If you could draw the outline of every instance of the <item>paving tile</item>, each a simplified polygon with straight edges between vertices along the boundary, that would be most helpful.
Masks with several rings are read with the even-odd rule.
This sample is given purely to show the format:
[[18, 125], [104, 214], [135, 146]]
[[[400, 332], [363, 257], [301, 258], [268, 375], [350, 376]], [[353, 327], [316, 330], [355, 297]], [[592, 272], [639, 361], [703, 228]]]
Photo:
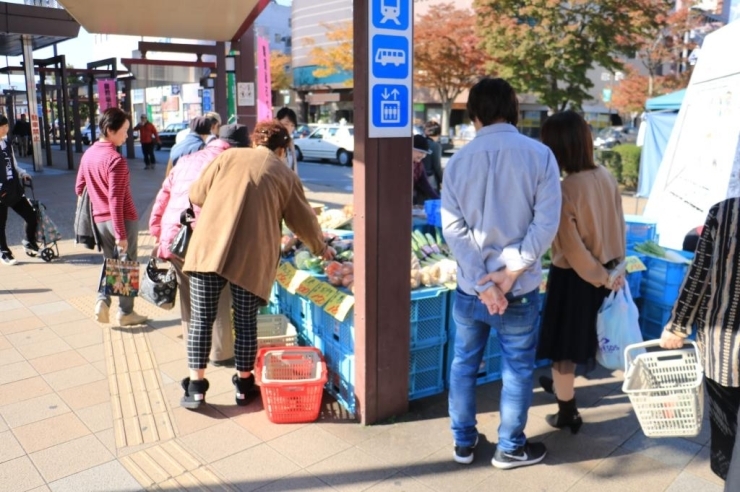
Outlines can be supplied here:
[[75, 414], [71, 413], [61, 415], [16, 428], [14, 431], [16, 436], [25, 450], [29, 454], [91, 434], [89, 430]]
[[308, 424], [275, 424], [269, 421], [265, 412], [262, 407], [261, 399], [257, 399], [253, 404], [243, 408], [243, 412], [237, 416], [231, 417], [232, 421], [243, 427], [264, 442], [268, 442], [279, 437], [296, 431], [306, 426]]
[[702, 446], [684, 439], [678, 438], [661, 438], [659, 439], [646, 437], [642, 432], [638, 432], [621, 446], [631, 451], [637, 452], [654, 460], [662, 462], [668, 465], [680, 468], [686, 467], [694, 458], [702, 448]]
[[30, 363], [36, 370], [40, 374], [47, 374], [70, 368], [81, 366], [86, 364], [86, 360], [74, 350], [68, 350], [63, 352], [49, 355], [34, 359]]
[[710, 467], [710, 446], [705, 446], [683, 470], [712, 484], [723, 486], [725, 481], [713, 473]]
[[353, 445], [356, 445], [389, 430], [388, 426], [377, 425], [371, 426], [366, 426], [358, 423], [353, 420], [347, 420], [343, 421], [339, 420], [333, 421], [330, 420], [326, 421], [318, 421], [314, 425]]
[[105, 402], [110, 402], [111, 394], [110, 396], [108, 381], [104, 379], [95, 382], [70, 388], [59, 392], [59, 394], [69, 407], [74, 410], [78, 410]]
[[256, 490], [299, 470], [298, 466], [266, 445], [261, 444], [224, 459], [212, 464], [212, 468], [242, 492], [247, 492]]
[[13, 348], [8, 348], [0, 351], [0, 367], [25, 361], [24, 356], [17, 350]]
[[95, 437], [100, 441], [111, 454], [115, 455], [118, 450], [116, 441], [113, 429], [107, 429], [102, 431], [95, 433]]
[[0, 432], [4, 432], [8, 430], [9, 429], [3, 418], [0, 415]]
[[41, 376], [37, 376], [32, 378], [5, 384], [0, 387], [0, 407], [10, 404], [48, 394], [54, 392]]
[[23, 361], [3, 366], [2, 371], [0, 371], [0, 386], [34, 377], [38, 375], [34, 368], [27, 362]]
[[[174, 478], [189, 472], [194, 472], [202, 466], [201, 462], [175, 441], [165, 443], [135, 452], [122, 458], [121, 462], [138, 482], [148, 488], [159, 484], [163, 484]], [[208, 473], [204, 473], [202, 478], [206, 479]]]
[[49, 328], [45, 326], [40, 328], [20, 332], [6, 335], [8, 339], [16, 348], [21, 347], [24, 345], [31, 345], [40, 343], [51, 340], [57, 340], [60, 338]]
[[0, 407], [0, 413], [9, 427], [15, 428], [70, 412], [70, 410], [57, 394], [48, 394], [46, 395], [21, 401]]
[[68, 303], [64, 301], [58, 301], [54, 302], [50, 302], [37, 305], [32, 307], [31, 310], [34, 314], [40, 317], [46, 315], [62, 313], [68, 311], [74, 310], [74, 307]]
[[476, 450], [476, 457], [474, 463], [469, 466], [461, 466], [452, 460], [452, 446], [450, 445], [443, 449], [404, 469], [403, 473], [432, 490], [468, 490], [495, 472], [489, 461], [495, 447], [490, 443], [480, 441]]
[[6, 350], [14, 347], [12, 345], [4, 335], [0, 335], [0, 350]]
[[178, 436], [185, 436], [213, 426], [223, 421], [226, 418], [216, 410], [208, 405], [197, 411], [190, 410], [180, 407], [174, 408], [171, 413], [174, 422], [173, 423]]
[[[372, 492], [429, 492], [435, 489], [430, 488], [418, 481], [402, 473], [398, 473], [365, 490]], [[501, 488], [489, 487], [478, 490], [501, 490]], [[463, 490], [461, 487], [457, 486], [455, 488], [447, 490]]]
[[[60, 297], [53, 292], [49, 291], [45, 292], [36, 293], [28, 294], [16, 294], [16, 298], [26, 307], [31, 307], [43, 304], [47, 304], [62, 301]], [[0, 306], [0, 310], [2, 309]]]
[[106, 492], [114, 490], [117, 492], [137, 492], [142, 490], [141, 486], [135, 479], [121, 464], [116, 461], [111, 462], [100, 465], [51, 483], [50, 486], [52, 492], [78, 492], [83, 490], [87, 492]]
[[104, 347], [102, 343], [98, 344], [94, 344], [83, 348], [78, 349], [77, 352], [86, 360], [91, 363], [105, 360], [105, 352]]
[[[534, 488], [517, 481], [506, 471], [495, 470], [495, 472], [490, 475], [484, 480], [476, 485], [472, 488], [466, 490], [471, 492], [476, 491], [518, 492], [543, 492], [552, 490], [548, 487], [542, 488]], [[440, 489], [434, 489], [439, 491]], [[462, 491], [464, 489], [458, 489]]]
[[113, 425], [113, 419], [110, 401], [106, 401], [106, 402], [76, 410], [76, 414], [89, 429], [94, 433], [104, 430], [111, 429]]
[[66, 337], [94, 330], [102, 331], [101, 326], [93, 320], [80, 320], [76, 321], [63, 323], [52, 326], [52, 330], [61, 337]]
[[0, 464], [0, 490], [10, 492], [27, 491], [44, 485], [44, 480], [36, 469], [31, 461], [26, 455], [25, 456]]
[[113, 460], [113, 456], [94, 435], [89, 435], [31, 454], [31, 458], [41, 474], [47, 482], [51, 482], [75, 474], [93, 467]]
[[397, 465], [410, 465], [419, 461], [436, 452], [443, 447], [449, 447], [452, 439], [447, 418], [428, 421], [414, 422], [408, 422], [392, 425], [389, 430], [359, 444], [358, 447], [367, 453], [387, 463]]
[[102, 331], [99, 329], [83, 332], [78, 334], [67, 336], [64, 338], [69, 345], [76, 349], [80, 349], [94, 345], [102, 344], [103, 340], [103, 336]]
[[7, 430], [3, 432], [0, 432], [0, 464], [4, 463], [22, 456], [26, 454], [24, 450], [16, 438], [11, 431]]
[[17, 333], [40, 328], [45, 326], [45, 323], [30, 311], [24, 308], [25, 309], [16, 310], [9, 312], [4, 312], [2, 318], [3, 322], [0, 323], [0, 333], [6, 336]]
[[27, 492], [51, 492], [51, 488], [50, 490], [49, 487], [45, 485], [38, 487], [33, 489]]
[[310, 473], [337, 490], [344, 491], [359, 491], [364, 490], [402, 471], [403, 465], [390, 465], [371, 456], [356, 447], [353, 447], [314, 465], [307, 469]]
[[[292, 433], [280, 437], [270, 441], [269, 446], [290, 459], [303, 468], [310, 466], [351, 447], [350, 444], [323, 430], [316, 426], [308, 425]], [[307, 446], [310, 446], [310, 452], [307, 452]]]
[[172, 361], [185, 360], [187, 353], [184, 344], [168, 341], [168, 343], [157, 346], [151, 346], [154, 353], [154, 357], [158, 364], [165, 364]]
[[[258, 492], [270, 492], [301, 491], [306, 490], [313, 491], [322, 491], [331, 490], [331, 487], [314, 476], [305, 470], [298, 470], [298, 471], [257, 489]], [[408, 492], [416, 492], [412, 490]]]
[[70, 309], [70, 310], [38, 315], [39, 318], [47, 325], [51, 327], [61, 324], [88, 319], [88, 317], [83, 313], [75, 309]]
[[227, 421], [213, 426], [198, 432], [193, 433], [181, 438], [180, 441], [190, 450], [202, 458], [207, 463], [211, 463], [232, 455], [262, 443], [263, 442], [251, 434], [243, 428], [232, 422]]
[[681, 470], [649, 458], [639, 453], [633, 453], [625, 449], [618, 449], [612, 455], [601, 462], [594, 470], [589, 473], [570, 489], [573, 492], [590, 492], [596, 489], [600, 492], [651, 491], [663, 491], [675, 480]]
[[65, 389], [105, 379], [105, 376], [89, 364], [84, 365], [47, 374], [44, 376], [50, 386], [57, 391], [61, 391]]
[[710, 482], [696, 476], [684, 470], [675, 480], [665, 492], [724, 492], [724, 487], [715, 483]]
[[55, 338], [35, 343], [20, 346], [18, 349], [26, 359], [31, 360], [38, 358], [70, 351], [72, 347], [59, 337], [55, 337]]
[[24, 307], [22, 303], [16, 299], [10, 299], [8, 300], [0, 300], [0, 312], [5, 312], [13, 310], [20, 309]]

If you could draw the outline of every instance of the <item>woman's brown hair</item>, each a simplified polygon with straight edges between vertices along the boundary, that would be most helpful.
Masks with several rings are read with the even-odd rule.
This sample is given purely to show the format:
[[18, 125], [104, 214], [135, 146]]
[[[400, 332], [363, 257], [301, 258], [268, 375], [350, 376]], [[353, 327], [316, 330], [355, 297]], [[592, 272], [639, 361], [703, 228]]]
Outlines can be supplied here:
[[555, 156], [560, 170], [568, 174], [572, 174], [596, 168], [593, 157], [593, 143], [591, 131], [588, 125], [581, 115], [573, 111], [569, 110], [551, 115], [543, 125], [541, 132], [541, 141], [550, 148]]
[[286, 128], [277, 120], [271, 120], [258, 123], [255, 128], [254, 132], [252, 136], [252, 141], [254, 146], [264, 146], [274, 151], [280, 148], [287, 149], [291, 143], [291, 138]]
[[126, 121], [130, 121], [130, 115], [117, 107], [113, 107], [105, 110], [100, 117], [99, 125], [100, 135], [107, 136], [108, 132], [113, 132], [121, 129]]

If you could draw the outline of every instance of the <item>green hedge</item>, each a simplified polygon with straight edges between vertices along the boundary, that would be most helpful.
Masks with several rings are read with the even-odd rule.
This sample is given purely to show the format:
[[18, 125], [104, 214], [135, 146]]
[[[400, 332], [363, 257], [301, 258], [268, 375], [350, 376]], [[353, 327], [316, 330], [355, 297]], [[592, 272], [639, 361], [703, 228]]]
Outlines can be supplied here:
[[595, 151], [595, 160], [609, 170], [618, 182], [628, 188], [635, 189], [638, 183], [641, 148], [633, 144], [623, 144], [617, 146], [612, 149]]

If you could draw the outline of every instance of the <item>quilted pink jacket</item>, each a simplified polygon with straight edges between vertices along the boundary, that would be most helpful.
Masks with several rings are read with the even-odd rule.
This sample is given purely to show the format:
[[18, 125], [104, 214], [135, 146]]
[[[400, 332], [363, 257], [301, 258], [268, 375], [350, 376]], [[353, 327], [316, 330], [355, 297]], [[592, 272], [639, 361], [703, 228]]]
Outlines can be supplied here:
[[[230, 148], [229, 144], [219, 139], [214, 139], [202, 150], [181, 158], [165, 180], [155, 200], [149, 223], [150, 234], [159, 239], [158, 258], [169, 259], [174, 256], [169, 249], [181, 226], [180, 221], [181, 212], [190, 206], [188, 195], [192, 184], [199, 178], [202, 172], [219, 154]], [[196, 220], [200, 212], [200, 208], [194, 205]], [[191, 225], [195, 226], [195, 222]]]

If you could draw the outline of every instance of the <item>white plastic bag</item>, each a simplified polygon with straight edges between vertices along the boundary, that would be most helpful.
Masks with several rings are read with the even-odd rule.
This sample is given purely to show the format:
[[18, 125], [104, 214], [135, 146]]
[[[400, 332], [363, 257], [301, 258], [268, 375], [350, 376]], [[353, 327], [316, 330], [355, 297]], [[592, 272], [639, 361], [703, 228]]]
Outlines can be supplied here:
[[605, 300], [598, 313], [597, 320], [597, 329], [598, 347], [596, 359], [599, 364], [608, 369], [617, 370], [624, 370], [624, 352], [627, 346], [643, 341], [639, 326], [639, 313], [630, 293], [629, 286], [626, 282], [624, 287], [618, 291], [613, 291]]

